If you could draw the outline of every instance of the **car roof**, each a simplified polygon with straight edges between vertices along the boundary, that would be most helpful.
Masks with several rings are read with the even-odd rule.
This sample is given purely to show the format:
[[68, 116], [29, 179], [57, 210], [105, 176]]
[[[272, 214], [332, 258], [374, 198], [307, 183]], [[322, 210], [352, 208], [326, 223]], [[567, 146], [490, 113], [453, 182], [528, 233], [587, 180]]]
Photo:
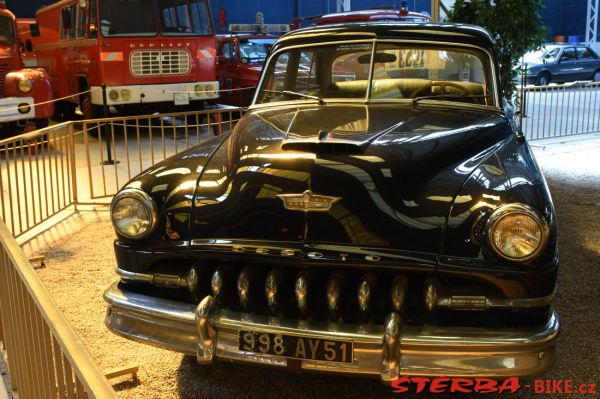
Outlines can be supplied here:
[[337, 40], [384, 39], [397, 39], [431, 41], [453, 43], [465, 43], [489, 49], [493, 51], [495, 43], [488, 31], [481, 27], [474, 25], [464, 24], [424, 22], [420, 23], [408, 22], [389, 22], [360, 22], [339, 24], [321, 25], [291, 31], [282, 36], [275, 46], [274, 50], [280, 46], [315, 42], [330, 39], [333, 35]]
[[326, 14], [317, 19], [317, 23], [321, 25], [329, 23], [337, 23], [375, 20], [377, 19], [394, 18], [399, 21], [406, 20], [411, 20], [415, 18], [421, 18], [425, 20], [430, 20], [430, 16], [422, 13], [412, 12], [408, 12], [405, 14], [401, 14], [401, 10], [397, 9], [370, 9], [366, 10], [361, 10]]

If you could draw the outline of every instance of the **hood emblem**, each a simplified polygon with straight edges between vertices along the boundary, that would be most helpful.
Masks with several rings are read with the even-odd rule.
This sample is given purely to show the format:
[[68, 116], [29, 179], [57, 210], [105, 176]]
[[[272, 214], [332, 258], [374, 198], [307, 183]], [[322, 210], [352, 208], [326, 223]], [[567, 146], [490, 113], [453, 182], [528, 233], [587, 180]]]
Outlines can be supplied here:
[[342, 199], [342, 197], [336, 197], [314, 194], [311, 190], [307, 190], [300, 194], [281, 194], [277, 196], [284, 202], [284, 207], [289, 210], [309, 212], [328, 212], [334, 203]]

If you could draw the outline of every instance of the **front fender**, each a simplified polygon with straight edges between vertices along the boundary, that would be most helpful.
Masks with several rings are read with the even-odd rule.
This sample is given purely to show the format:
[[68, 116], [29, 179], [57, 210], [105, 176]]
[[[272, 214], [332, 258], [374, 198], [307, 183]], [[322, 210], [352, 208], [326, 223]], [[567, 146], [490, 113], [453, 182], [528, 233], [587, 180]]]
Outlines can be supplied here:
[[[38, 68], [34, 69], [28, 68], [9, 72], [6, 76], [5, 81], [5, 92], [7, 97], [33, 97], [35, 104], [41, 104], [35, 106], [35, 113], [36, 119], [48, 118], [53, 115], [54, 111], [53, 92], [51, 81], [47, 72], [43, 69]], [[28, 78], [32, 83], [32, 90], [26, 93], [21, 92], [18, 87], [19, 79]]]
[[[151, 236], [145, 238], [144, 243], [152, 245], [153, 242], [178, 241], [184, 242], [189, 240], [189, 226], [193, 203], [193, 198], [197, 183], [206, 165], [216, 150], [229, 135], [222, 135], [214, 138], [165, 160], [153, 166], [140, 174], [127, 183], [123, 188], [132, 188], [141, 190], [149, 194], [158, 207], [158, 223]], [[119, 235], [119, 242], [133, 241]]]
[[[519, 143], [516, 136], [511, 136], [492, 154], [475, 169], [462, 187], [451, 208], [445, 232], [439, 263], [439, 271], [451, 273], [472, 273], [483, 275], [495, 285], [501, 287], [507, 297], [539, 297], [551, 294], [555, 288], [558, 258], [555, 215], [551, 197], [544, 177], [536, 162], [527, 143]], [[510, 203], [523, 203], [535, 208], [546, 221], [551, 229], [546, 248], [538, 258], [527, 264], [506, 261], [498, 257], [488, 249], [487, 238], [481, 234], [484, 225], [492, 211], [502, 205]]]

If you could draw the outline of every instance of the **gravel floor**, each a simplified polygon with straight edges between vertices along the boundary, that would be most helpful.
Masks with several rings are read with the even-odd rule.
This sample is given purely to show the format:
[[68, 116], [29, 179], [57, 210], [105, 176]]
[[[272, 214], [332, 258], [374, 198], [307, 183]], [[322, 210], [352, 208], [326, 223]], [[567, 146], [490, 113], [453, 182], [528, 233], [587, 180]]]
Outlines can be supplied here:
[[[101, 368], [106, 369], [131, 364], [140, 365], [139, 381], [115, 380], [115, 387], [122, 398], [244, 398], [359, 397], [378, 397], [391, 396], [391, 390], [374, 380], [311, 374], [291, 374], [285, 371], [242, 365], [220, 364], [207, 369], [198, 366], [192, 358], [134, 343], [109, 333], [103, 325], [105, 307], [102, 297], [103, 290], [115, 279], [112, 247], [113, 233], [107, 217], [103, 216], [92, 221], [78, 232], [53, 244], [47, 251], [47, 267], [38, 272], [41, 277]], [[600, 145], [600, 138], [593, 138], [573, 144], [535, 143], [534, 149], [550, 185], [558, 215], [562, 261], [559, 279], [559, 291], [555, 303], [563, 324], [557, 364], [552, 371], [540, 378], [551, 379], [573, 379], [575, 384], [588, 383], [600, 383], [600, 324], [597, 314], [597, 302], [600, 297]], [[551, 395], [536, 395], [525, 388], [518, 397], [554, 397]]]

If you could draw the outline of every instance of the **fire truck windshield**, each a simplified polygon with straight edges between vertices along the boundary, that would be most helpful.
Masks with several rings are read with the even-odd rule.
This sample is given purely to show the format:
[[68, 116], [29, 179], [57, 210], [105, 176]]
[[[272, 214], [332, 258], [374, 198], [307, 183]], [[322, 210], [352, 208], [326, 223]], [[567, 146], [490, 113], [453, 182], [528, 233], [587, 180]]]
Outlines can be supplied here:
[[13, 20], [7, 17], [0, 16], [0, 45], [11, 45], [14, 43], [15, 37], [14, 33]]
[[240, 40], [239, 44], [240, 56], [241, 60], [246, 59], [246, 62], [251, 63], [259, 63], [264, 62], [270, 49], [277, 39], [274, 38], [267, 38], [263, 39], [246, 39]]
[[101, 33], [104, 37], [123, 36], [156, 36], [159, 30], [164, 36], [181, 36], [208, 35], [213, 34], [209, 16], [208, 7], [205, 0], [100, 0], [100, 27]]

